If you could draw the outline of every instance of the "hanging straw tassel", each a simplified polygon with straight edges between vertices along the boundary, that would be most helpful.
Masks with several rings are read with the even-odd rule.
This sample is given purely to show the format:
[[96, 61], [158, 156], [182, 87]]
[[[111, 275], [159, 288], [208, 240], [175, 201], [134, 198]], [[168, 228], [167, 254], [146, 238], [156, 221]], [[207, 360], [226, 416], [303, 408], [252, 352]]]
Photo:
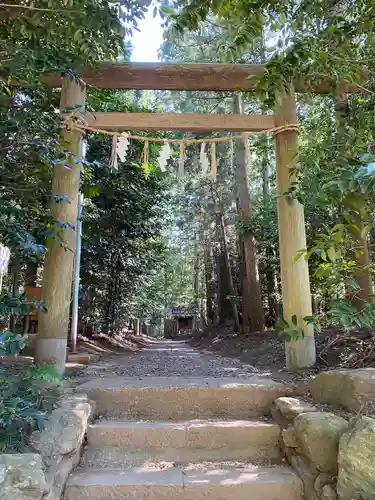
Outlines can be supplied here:
[[121, 162], [125, 162], [127, 154], [127, 151], [129, 147], [129, 141], [126, 133], [122, 133], [118, 138], [116, 147], [117, 155], [120, 158]]
[[184, 175], [184, 169], [185, 151], [185, 146], [183, 142], [181, 142], [180, 145], [179, 167], [178, 170], [178, 175], [181, 179]]
[[149, 162], [149, 141], [147, 140], [145, 140], [143, 152], [143, 163], [145, 164]]
[[161, 171], [164, 172], [166, 171], [166, 166], [169, 159], [171, 155], [171, 149], [169, 144], [165, 143], [162, 147], [159, 154], [158, 161], [158, 165]]
[[205, 149], [206, 147], [206, 143], [202, 142], [204, 143], [201, 143], [200, 156], [200, 165], [202, 170], [202, 174], [205, 176], [207, 173], [209, 167], [208, 160]]
[[216, 150], [216, 144], [217, 143], [213, 142], [211, 144], [211, 167], [212, 179], [215, 184], [217, 180], [217, 169]]
[[117, 146], [118, 136], [116, 135], [114, 135], [112, 141], [112, 146], [111, 155], [110, 166], [111, 170], [116, 170], [118, 169], [117, 152]]

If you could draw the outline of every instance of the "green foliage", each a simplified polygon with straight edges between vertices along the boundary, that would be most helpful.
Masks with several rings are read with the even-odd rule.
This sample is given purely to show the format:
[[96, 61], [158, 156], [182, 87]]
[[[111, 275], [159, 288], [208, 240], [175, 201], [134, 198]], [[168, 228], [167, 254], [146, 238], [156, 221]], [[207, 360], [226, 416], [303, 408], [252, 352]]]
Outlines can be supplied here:
[[[10, 0], [6, 6], [0, 6], [0, 187], [0, 240], [11, 249], [11, 264], [16, 263], [21, 272], [26, 263], [43, 261], [47, 238], [56, 238], [64, 247], [63, 233], [66, 223], [58, 220], [51, 214], [51, 182], [54, 169], [62, 164], [69, 170], [69, 162], [77, 160], [69, 153], [67, 145], [60, 138], [60, 117], [56, 111], [59, 107], [60, 91], [47, 88], [43, 85], [50, 72], [79, 78], [77, 71], [84, 66], [96, 67], [100, 60], [113, 60], [119, 56], [128, 57], [128, 48], [125, 44], [124, 36], [129, 37], [136, 26], [138, 20], [143, 18], [149, 3], [139, 0], [119, 0], [112, 2], [105, 0], [41, 0], [35, 3], [27, 0], [20, 5], [17, 1]], [[15, 314], [24, 314], [34, 308], [34, 304], [26, 304], [24, 296], [14, 297], [3, 295], [0, 299], [0, 315]], [[91, 165], [84, 161], [85, 170], [83, 177], [85, 195], [98, 196], [98, 188], [90, 179]], [[53, 201], [59, 203], [70, 203], [65, 193], [55, 193]], [[38, 308], [44, 310], [44, 304], [39, 304]], [[79, 109], [73, 108], [74, 114], [79, 113]]]
[[[372, 68], [374, 43], [372, 35], [374, 26], [374, 6], [370, 0], [363, 0], [351, 3], [349, 9], [345, 3], [332, 3], [304, 0], [297, 5], [293, 0], [283, 2], [235, 0], [191, 0], [186, 2], [173, 2], [173, 9], [167, 12], [168, 20], [172, 27], [172, 33], [179, 34], [188, 29], [195, 31], [208, 19], [212, 12], [221, 23], [228, 27], [228, 50], [232, 54], [242, 54], [246, 51], [254, 38], [259, 37], [265, 32], [271, 32], [274, 36], [268, 47], [270, 57], [263, 73], [254, 78], [258, 94], [262, 97], [264, 102], [271, 105], [287, 92], [291, 81], [303, 77], [307, 85], [313, 87], [323, 79], [333, 88], [339, 87], [341, 83], [363, 82], [365, 80], [363, 67]], [[366, 78], [372, 81], [371, 70]]]
[[194, 253], [192, 248], [185, 248], [185, 245], [181, 245], [181, 241], [175, 242], [173, 236], [167, 231], [162, 232], [162, 240], [165, 246], [163, 253], [159, 258], [158, 267], [152, 272], [142, 282], [142, 286], [139, 291], [131, 300], [131, 311], [134, 316], [145, 318], [160, 318], [169, 316], [173, 307], [177, 305], [188, 306], [194, 303], [194, 293], [192, 275], [192, 269], [194, 257]]
[[[322, 322], [327, 326], [338, 326], [346, 331], [357, 329], [373, 329], [375, 325], [375, 303], [366, 304], [362, 309], [358, 309], [350, 300], [333, 300], [329, 308], [323, 317], [311, 316], [307, 316], [302, 319], [306, 325], [312, 325], [317, 332], [322, 329]], [[304, 329], [298, 326], [296, 315], [293, 315], [290, 324], [283, 319], [276, 324], [275, 328], [280, 339], [287, 342], [304, 338]]]
[[16, 297], [5, 291], [0, 297], [0, 316], [8, 314], [25, 315], [39, 310], [45, 313], [46, 309], [44, 300], [37, 301], [35, 297], [26, 298], [26, 292]]
[[252, 217], [241, 217], [236, 223], [236, 228], [238, 232], [238, 233], [243, 234], [250, 233], [254, 233], [254, 223], [252, 219]]
[[327, 232], [316, 233], [316, 238], [309, 249], [302, 249], [295, 255], [295, 261], [299, 260], [303, 256], [312, 263], [312, 277], [316, 279], [315, 283], [323, 284], [327, 296], [338, 297], [338, 289], [341, 289], [340, 284], [345, 285], [347, 293], [351, 290], [356, 291], [357, 287], [356, 283], [353, 277], [359, 270], [354, 260], [349, 256], [347, 251], [351, 244], [351, 241], [345, 224], [337, 224], [332, 228], [321, 227]]
[[16, 356], [26, 347], [28, 343], [28, 339], [27, 335], [15, 334], [10, 332], [6, 332], [0, 336], [0, 354], [7, 356]]
[[[35, 297], [26, 298], [26, 292], [18, 296], [14, 296], [8, 292], [3, 292], [0, 296], [0, 319], [3, 320], [11, 315], [18, 316], [23, 316], [37, 311], [46, 312], [46, 308], [44, 300], [37, 301]], [[21, 335], [17, 333], [8, 332], [2, 333], [0, 330], [0, 352], [4, 355], [8, 355], [15, 356], [27, 346], [27, 335]]]
[[11, 374], [3, 369], [0, 379], [0, 450], [3, 452], [9, 452], [22, 451], [27, 443], [27, 439], [31, 432], [42, 429], [47, 415], [48, 411], [44, 403], [45, 399], [48, 394], [47, 390], [42, 388], [39, 381], [46, 381], [56, 383], [60, 383], [61, 379], [58, 374], [54, 366], [44, 365], [32, 366], [19, 374]]
[[342, 300], [340, 301], [333, 302], [332, 307], [327, 313], [328, 318], [335, 324], [341, 326], [344, 330], [348, 330], [352, 328], [369, 328], [373, 329], [375, 325], [375, 304], [371, 303], [367, 304], [360, 310], [349, 301]]
[[28, 368], [23, 375], [23, 379], [32, 383], [40, 381], [45, 381], [54, 383], [59, 386], [62, 383], [62, 379], [57, 370], [56, 366], [52, 365], [44, 364], [39, 365], [33, 365]]
[[324, 261], [333, 263], [342, 258], [342, 247], [345, 247], [344, 242], [346, 234], [346, 226], [343, 224], [338, 224], [331, 228], [327, 228], [327, 233], [318, 233], [313, 246], [309, 250], [301, 249], [296, 255], [295, 260], [297, 261], [301, 256], [305, 255], [306, 260], [310, 259], [313, 254], [318, 255]]
[[[163, 0], [162, 5], [169, 30], [161, 50], [162, 58], [168, 62], [265, 62], [265, 71], [251, 81], [261, 102], [257, 104], [252, 101], [254, 94], [246, 95], [250, 103], [246, 112], [257, 112], [275, 104], [288, 92], [291, 81], [306, 81], [306, 88], [325, 82], [332, 91], [343, 83], [361, 83], [362, 87], [373, 89], [374, 44], [372, 34], [374, 25], [373, 6], [368, 0], [352, 3], [349, 10], [344, 4], [331, 5], [307, 0], [297, 5], [293, 2], [256, 2], [218, 0], [196, 1]], [[365, 251], [363, 242], [370, 241], [370, 260], [373, 260], [374, 171], [367, 166], [374, 161], [373, 131], [375, 126], [373, 110], [374, 99], [371, 93], [348, 95], [348, 109], [337, 104], [338, 97], [298, 95], [298, 119], [300, 126], [300, 146], [295, 168], [290, 172], [294, 177], [288, 194], [305, 206], [307, 247], [296, 254], [296, 261], [303, 257], [308, 260], [316, 312], [326, 316], [332, 300], [355, 296], [359, 290], [357, 279], [363, 272], [372, 272], [372, 264], [365, 266], [360, 262]], [[251, 222], [238, 220], [232, 205], [234, 196], [226, 190], [233, 189], [233, 170], [229, 164], [219, 166], [225, 174], [218, 187], [223, 203], [233, 261], [242, 259], [234, 245], [236, 234], [231, 231], [231, 225], [236, 218], [237, 234], [249, 230], [255, 235], [263, 302], [274, 319], [280, 312], [276, 306], [281, 297], [279, 250], [276, 200], [279, 195], [275, 187], [273, 147], [267, 147], [267, 140], [254, 141], [250, 179], [253, 213]], [[184, 112], [193, 110], [231, 112], [224, 95], [217, 95], [210, 108], [212, 96], [207, 93], [203, 104], [194, 96], [173, 96], [167, 104]], [[199, 207], [207, 192], [191, 190], [190, 195]], [[185, 223], [184, 229], [193, 239], [197, 222], [193, 227]], [[204, 222], [214, 224], [206, 208]], [[213, 234], [207, 231], [208, 237], [213, 242]], [[185, 221], [195, 217], [190, 212]], [[294, 331], [294, 325], [283, 324]], [[364, 76], [363, 67], [369, 68]]]
[[291, 323], [289, 323], [284, 319], [282, 319], [275, 325], [275, 329], [278, 335], [279, 339], [286, 342], [295, 341], [303, 339], [305, 335], [303, 327], [298, 326], [297, 316], [293, 315], [291, 319]]
[[[3, 367], [0, 372], [0, 452], [21, 451], [27, 442], [27, 438], [32, 431], [42, 429], [47, 412], [44, 402], [48, 392], [40, 383], [41, 381], [52, 382], [56, 385], [60, 384], [62, 380], [54, 365], [40, 365], [29, 367], [20, 373], [12, 373], [13, 367]], [[0, 355], [16, 356], [26, 347], [28, 342], [27, 335], [14, 334], [9, 332], [0, 336]]]
[[[59, 105], [59, 92], [45, 89], [41, 84], [43, 77], [50, 71], [70, 73], [80, 65], [94, 65], [99, 59], [116, 57], [122, 49], [122, 29], [116, 13], [116, 2], [110, 5], [106, 0], [88, 0], [70, 1], [51, 0], [41, 2], [36, 9], [26, 1], [23, 8], [0, 8], [0, 37], [2, 44], [0, 55], [0, 133], [2, 137], [0, 147], [0, 176], [1, 180], [0, 213], [0, 231], [2, 242], [10, 247], [13, 252], [37, 261], [45, 251], [44, 242], [47, 237], [59, 235], [58, 221], [53, 220], [48, 208], [51, 189], [51, 178], [56, 159], [66, 158], [65, 146], [59, 142], [60, 125], [59, 117], [55, 112]], [[142, 17], [144, 8], [132, 1], [123, 12], [125, 17], [135, 23], [137, 16]], [[21, 90], [21, 83], [26, 83], [25, 88]]]
[[6, 91], [12, 84], [8, 79], [9, 74], [19, 82], [25, 82], [29, 85], [38, 80], [43, 73], [54, 71], [69, 73], [80, 65], [96, 65], [99, 60], [112, 60], [124, 51], [124, 35], [131, 35], [132, 28], [136, 27], [137, 20], [143, 18], [149, 2], [133, 0], [120, 0], [112, 2], [105, 0], [40, 0], [36, 9], [34, 3], [26, 2], [23, 8], [0, 8], [0, 37], [3, 42], [0, 62], [2, 69], [2, 82]]
[[[168, 197], [166, 191], [166, 176], [156, 167], [159, 148], [157, 144], [150, 144], [149, 161], [148, 165], [142, 165], [142, 143], [132, 141], [125, 163], [119, 162], [118, 169], [113, 171], [108, 168], [111, 144], [108, 138], [95, 134], [89, 138], [87, 158], [92, 164], [90, 178], [87, 183], [97, 187], [97, 194], [90, 200], [85, 201], [83, 216], [83, 233], [80, 310], [84, 331], [99, 331], [111, 334], [125, 329], [129, 317], [142, 314], [147, 316], [153, 312], [160, 299], [156, 290], [149, 296], [146, 291], [163, 267], [164, 257], [164, 246], [160, 236], [160, 231], [166, 223], [165, 213]], [[100, 91], [91, 96], [97, 108], [107, 111], [114, 109], [125, 111], [140, 109], [131, 92], [127, 94], [109, 91]]]

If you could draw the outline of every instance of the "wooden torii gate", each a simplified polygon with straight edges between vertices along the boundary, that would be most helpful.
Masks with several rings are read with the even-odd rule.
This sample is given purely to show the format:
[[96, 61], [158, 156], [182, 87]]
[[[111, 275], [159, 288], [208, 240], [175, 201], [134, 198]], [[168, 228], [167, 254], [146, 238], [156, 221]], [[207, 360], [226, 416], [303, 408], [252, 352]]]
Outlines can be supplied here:
[[[80, 73], [84, 85], [68, 77], [53, 76], [46, 79], [45, 85], [62, 88], [60, 110], [76, 105], [85, 105], [85, 85], [101, 88], [120, 89], [204, 91], [222, 91], [251, 90], [251, 75], [258, 74], [263, 68], [259, 65], [205, 64], [124, 64], [102, 63], [98, 71], [84, 71]], [[289, 169], [293, 166], [296, 155], [298, 135], [297, 130], [286, 130], [276, 135], [277, 185], [279, 194], [278, 211], [282, 291], [284, 318], [289, 322], [294, 314], [305, 331], [305, 338], [286, 343], [287, 367], [298, 368], [314, 365], [315, 361], [315, 346], [313, 328], [303, 323], [303, 317], [311, 315], [311, 299], [308, 264], [304, 259], [294, 260], [299, 249], [307, 247], [303, 206], [295, 200], [286, 200], [284, 193], [288, 191], [291, 181]], [[274, 115], [219, 115], [132, 113], [95, 113], [87, 118], [90, 127], [108, 130], [157, 130], [250, 132], [297, 124], [295, 92], [306, 92], [307, 88], [302, 81], [296, 81], [288, 96], [274, 109]], [[64, 372], [68, 329], [74, 252], [66, 251], [57, 241], [51, 240], [48, 245], [43, 284], [43, 296], [48, 307], [48, 313], [40, 315], [36, 358], [37, 362], [52, 362], [56, 364], [60, 372]], [[80, 166], [72, 162], [70, 171], [60, 165], [55, 168], [52, 189], [55, 194], [68, 194], [71, 203], [53, 203], [52, 212], [60, 221], [75, 224], [76, 220], [80, 174]], [[80, 132], [63, 130], [63, 137], [74, 155], [79, 155], [82, 145], [82, 136]], [[68, 227], [63, 231], [68, 247], [75, 250], [74, 231]], [[326, 93], [332, 90], [324, 82], [309, 90], [319, 93]]]

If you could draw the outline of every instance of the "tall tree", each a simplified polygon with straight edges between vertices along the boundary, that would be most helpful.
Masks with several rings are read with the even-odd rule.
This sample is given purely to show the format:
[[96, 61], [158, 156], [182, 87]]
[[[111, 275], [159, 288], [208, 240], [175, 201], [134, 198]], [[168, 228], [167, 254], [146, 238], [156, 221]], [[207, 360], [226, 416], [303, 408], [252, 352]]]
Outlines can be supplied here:
[[[242, 286], [243, 306], [243, 323], [245, 331], [258, 331], [262, 332], [264, 329], [264, 317], [256, 252], [254, 234], [251, 227], [252, 209], [248, 184], [248, 163], [249, 159], [246, 150], [247, 145], [240, 142], [236, 144], [236, 152], [235, 161], [237, 197], [240, 215], [243, 223], [239, 240], [244, 271]], [[234, 104], [234, 112], [237, 114], [243, 114], [243, 108], [241, 96], [237, 94]], [[244, 136], [244, 142], [249, 140]]]

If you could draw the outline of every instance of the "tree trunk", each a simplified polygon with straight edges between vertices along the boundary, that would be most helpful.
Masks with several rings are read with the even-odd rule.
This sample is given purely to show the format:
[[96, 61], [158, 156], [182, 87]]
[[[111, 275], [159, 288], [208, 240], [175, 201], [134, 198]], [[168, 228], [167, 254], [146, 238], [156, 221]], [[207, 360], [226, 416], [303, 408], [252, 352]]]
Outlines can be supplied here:
[[195, 250], [194, 273], [194, 299], [196, 314], [199, 314], [200, 306], [200, 302], [199, 298], [200, 294], [200, 265], [199, 242], [199, 238], [197, 233], [195, 236]]
[[354, 276], [358, 288], [355, 292], [352, 300], [354, 305], [359, 309], [361, 309], [370, 302], [371, 296], [373, 293], [373, 284], [371, 270], [371, 263], [369, 254], [368, 239], [367, 233], [364, 233], [365, 224], [359, 220], [355, 220], [355, 215], [352, 215], [352, 218], [360, 230], [355, 229], [351, 229], [351, 233], [354, 241], [355, 250], [354, 257], [356, 263], [357, 271]]
[[[81, 163], [74, 161], [82, 152], [81, 132], [64, 130], [62, 133], [64, 142], [70, 150], [72, 155], [68, 162], [60, 164], [54, 167], [52, 186], [53, 195], [65, 195], [69, 198], [69, 202], [65, 201], [61, 202], [52, 201], [51, 211], [54, 217], [65, 225], [62, 229], [62, 235], [65, 241], [66, 249], [55, 239], [50, 239], [47, 243], [48, 251], [46, 257], [44, 269], [42, 295], [45, 301], [48, 312], [39, 314], [38, 331], [36, 346], [35, 363], [40, 364], [46, 363], [56, 365], [58, 372], [62, 374], [65, 370], [65, 366], [69, 321], [69, 312], [71, 300], [73, 265], [75, 246], [75, 232], [72, 228], [76, 224], [81, 167]], [[61, 112], [68, 106], [80, 105], [84, 107], [85, 91], [81, 84], [65, 76], [61, 92]], [[69, 168], [65, 168], [68, 163]]]
[[[286, 356], [287, 366], [292, 369], [307, 367], [314, 365], [316, 361], [316, 354], [313, 328], [305, 323], [303, 317], [312, 315], [308, 262], [304, 259], [295, 259], [297, 252], [301, 249], [306, 247], [306, 239], [304, 213], [304, 207], [295, 199], [289, 199], [285, 195], [289, 190], [291, 182], [295, 181], [295, 177], [290, 175], [290, 169], [294, 166], [297, 150], [297, 132], [293, 130], [286, 130], [276, 135], [277, 178], [278, 195], [278, 211], [281, 273], [283, 304], [283, 315], [286, 321], [290, 323], [292, 316], [296, 315], [298, 324], [304, 331], [304, 338], [296, 339], [286, 343]], [[275, 126], [295, 125], [297, 121], [294, 91], [291, 88], [291, 95], [285, 96], [281, 104], [276, 105], [275, 114]]]
[[[264, 274], [266, 282], [268, 308], [269, 320], [270, 324], [274, 324], [278, 318], [278, 310], [276, 297], [277, 281], [274, 268], [272, 264], [275, 260], [274, 249], [270, 240], [266, 245], [265, 253], [266, 255], [266, 261], [264, 270]], [[265, 206], [268, 206], [270, 201], [270, 167], [268, 153], [268, 136], [261, 136], [262, 151], [262, 184], [263, 198]]]
[[[37, 276], [38, 268], [38, 263], [31, 262], [27, 264], [25, 274], [25, 287], [36, 287]], [[24, 318], [24, 326], [23, 330], [25, 334], [29, 333], [30, 325], [30, 314], [26, 314]]]
[[[12, 284], [11, 291], [13, 297], [19, 297], [19, 282], [21, 270], [21, 262], [20, 257], [15, 257], [12, 267], [11, 272]], [[10, 322], [9, 327], [10, 331], [15, 333], [16, 331], [17, 316], [13, 313], [10, 317]]]
[[233, 310], [229, 298], [230, 292], [228, 280], [228, 272], [226, 268], [223, 247], [221, 225], [221, 218], [220, 213], [216, 213], [216, 235], [218, 244], [215, 251], [216, 269], [217, 281], [216, 279], [217, 289], [217, 323], [214, 325], [224, 325], [229, 320], [233, 320], [232, 314]]
[[[258, 268], [256, 256], [255, 242], [254, 233], [249, 229], [242, 232], [241, 237], [241, 244], [244, 261], [244, 281], [242, 285], [243, 301], [243, 326], [253, 332], [257, 331], [260, 332], [264, 331], [264, 315], [262, 303]], [[252, 214], [248, 184], [246, 151], [244, 143], [237, 141], [236, 154], [236, 182], [238, 202], [241, 217], [245, 221], [250, 223]], [[234, 112], [238, 114], [244, 113], [241, 100], [241, 96], [238, 93], [235, 99]], [[244, 140], [248, 141], [247, 136], [244, 135]]]
[[92, 330], [92, 325], [90, 319], [90, 311], [93, 310], [93, 303], [94, 297], [91, 291], [91, 286], [88, 286], [86, 293], [83, 297], [81, 304], [82, 318], [83, 318], [81, 330], [84, 336], [90, 337]]
[[207, 242], [205, 243], [204, 250], [205, 277], [206, 293], [206, 309], [207, 321], [209, 325], [213, 325], [215, 322], [214, 295], [214, 289], [213, 270], [212, 259], [213, 261], [212, 249]]
[[267, 152], [267, 142], [266, 144], [267, 137], [263, 137], [264, 144], [263, 153], [262, 151], [263, 156], [262, 161], [262, 184], [263, 198], [266, 204], [269, 200], [270, 181], [269, 176], [269, 164]]
[[[225, 268], [229, 291], [232, 298], [236, 298], [236, 293], [234, 287], [232, 273], [230, 263], [230, 259], [227, 240], [224, 218], [222, 209], [219, 215], [220, 219], [220, 223], [221, 233], [223, 248], [224, 268]], [[240, 332], [240, 326], [238, 313], [237, 308], [236, 301], [230, 300], [234, 322], [235, 331]]]
[[134, 321], [135, 328], [134, 331], [135, 335], [139, 336], [140, 334], [140, 319], [138, 318], [137, 317]]
[[111, 334], [110, 333], [110, 327], [111, 309], [112, 305], [113, 285], [113, 279], [110, 275], [108, 278], [107, 288], [106, 299], [106, 310], [104, 316], [105, 317], [104, 332], [107, 335]]
[[[359, 228], [349, 227], [349, 231], [352, 236], [354, 242], [355, 250], [353, 257], [356, 263], [357, 272], [353, 275], [358, 288], [352, 297], [353, 304], [361, 310], [370, 300], [370, 296], [373, 292], [373, 285], [368, 244], [368, 235], [364, 233], [365, 223], [362, 217], [370, 219], [368, 214], [361, 214], [352, 210], [350, 198], [343, 201], [344, 205], [350, 214], [351, 221]], [[347, 94], [342, 92], [339, 92], [334, 95], [336, 113], [339, 121], [339, 128], [342, 136], [341, 147], [346, 148], [345, 135], [345, 122], [350, 112], [349, 100]], [[358, 193], [359, 197], [362, 194]]]
[[115, 329], [116, 325], [117, 312], [116, 309], [116, 299], [115, 299], [118, 295], [118, 281], [119, 283], [117, 269], [116, 269], [114, 285], [114, 291], [111, 302], [112, 303], [111, 314], [111, 333], [113, 336], [116, 332], [117, 333]]
[[[239, 274], [240, 288], [239, 292], [241, 295], [242, 300], [241, 309], [241, 320], [242, 332], [246, 334], [251, 331], [251, 323], [250, 314], [246, 313], [246, 312], [250, 311], [250, 289], [247, 277], [246, 268], [245, 250], [244, 245], [243, 235], [238, 231], [237, 240], [237, 250], [239, 262], [238, 261]], [[239, 212], [239, 203], [237, 198], [237, 208]]]

